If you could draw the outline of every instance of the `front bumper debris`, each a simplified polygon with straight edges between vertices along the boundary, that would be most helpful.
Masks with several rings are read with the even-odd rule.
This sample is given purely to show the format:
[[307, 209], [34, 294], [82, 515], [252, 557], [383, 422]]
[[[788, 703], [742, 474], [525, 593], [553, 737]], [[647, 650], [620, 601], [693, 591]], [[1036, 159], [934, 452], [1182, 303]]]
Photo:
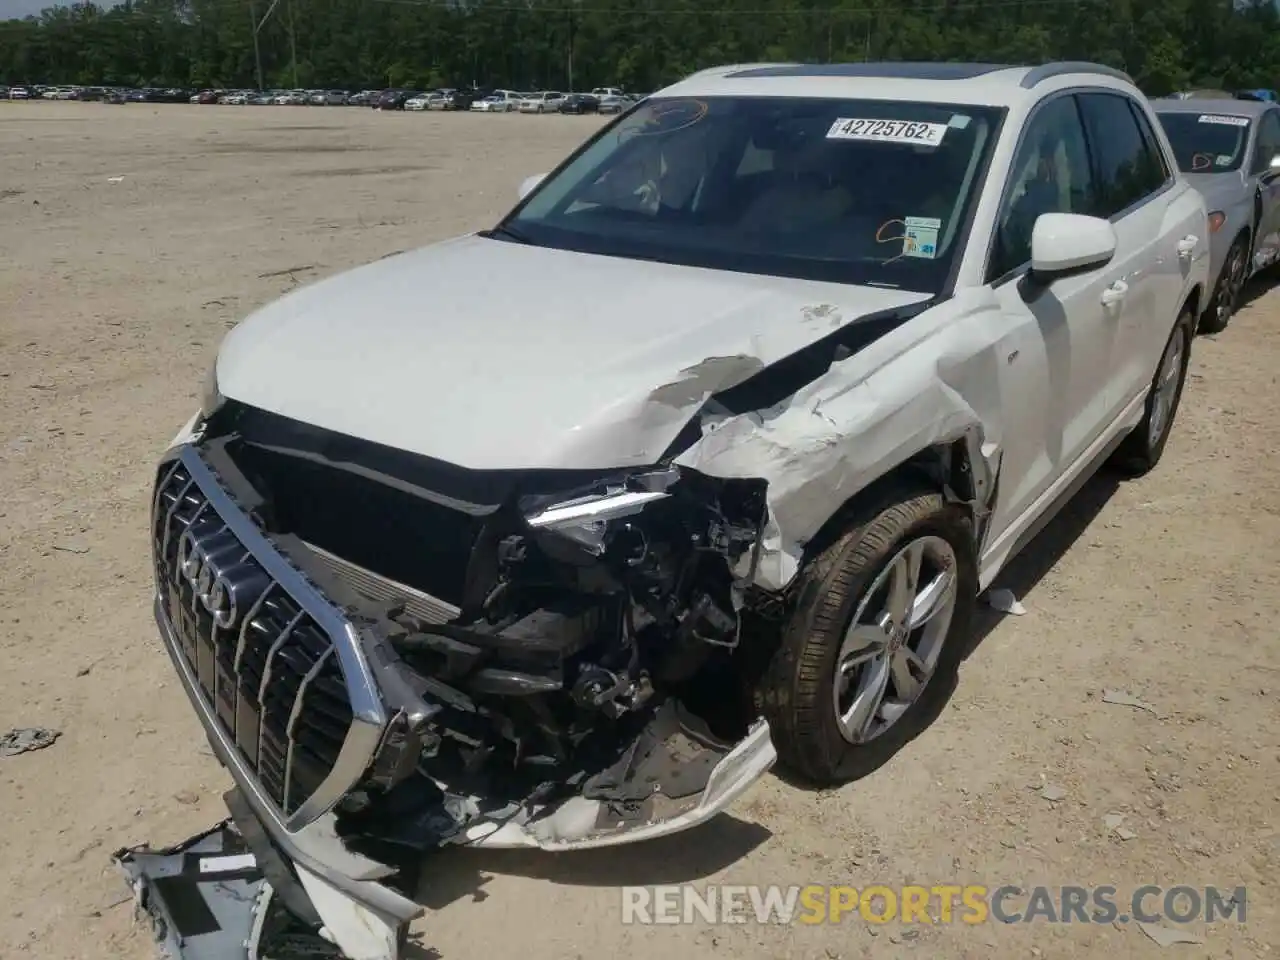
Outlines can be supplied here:
[[580, 796], [567, 799], [554, 808], [527, 820], [483, 821], [470, 825], [456, 842], [483, 848], [537, 848], [549, 851], [563, 851], [619, 845], [657, 838], [698, 826], [722, 812], [775, 765], [777, 756], [766, 720], [758, 720], [749, 734], [715, 765], [701, 794], [675, 800], [656, 794], [642, 802], [613, 803]]
[[158, 849], [145, 845], [119, 850], [112, 858], [129, 883], [139, 920], [148, 922], [165, 960], [399, 960], [409, 924], [354, 900], [316, 874], [288, 860], [271, 841], [237, 791], [225, 796], [233, 817], [181, 843]]

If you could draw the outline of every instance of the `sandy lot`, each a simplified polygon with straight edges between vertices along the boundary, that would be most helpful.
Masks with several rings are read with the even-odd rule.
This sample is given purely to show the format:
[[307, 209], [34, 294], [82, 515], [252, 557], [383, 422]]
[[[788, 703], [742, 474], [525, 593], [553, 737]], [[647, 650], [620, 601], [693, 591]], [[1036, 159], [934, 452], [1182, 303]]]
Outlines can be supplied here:
[[[1099, 477], [1003, 579], [1025, 602], [1027, 615], [990, 621], [942, 718], [874, 777], [842, 790], [815, 794], [770, 777], [717, 823], [667, 842], [594, 854], [556, 856], [449, 851], [434, 859], [420, 895], [430, 912], [418, 926], [418, 957], [572, 957], [664, 954], [684, 958], [1088, 957], [1105, 951], [1126, 956], [1260, 957], [1280, 951], [1276, 889], [1280, 866], [1280, 475], [1277, 471], [1280, 297], [1261, 288], [1225, 334], [1196, 342], [1190, 383], [1165, 461], [1151, 477], [1124, 485]], [[108, 854], [126, 843], [176, 841], [220, 819], [226, 778], [211, 757], [151, 625], [145, 513], [152, 460], [190, 411], [221, 334], [240, 317], [298, 283], [492, 222], [525, 175], [546, 169], [595, 126], [596, 119], [378, 114], [360, 109], [208, 108], [0, 103], [0, 729], [41, 724], [63, 732], [50, 749], [0, 760], [0, 957], [151, 958], [150, 939], [136, 927]], [[874, 926], [854, 917], [835, 927], [624, 927], [618, 884], [678, 883], [975, 883], [1248, 886], [1247, 922], [1186, 927], [1202, 944], [1160, 948], [1135, 925]], [[1104, 688], [1127, 689], [1152, 709], [1102, 703]], [[1119, 812], [1133, 838], [1120, 840], [1103, 819]], [[1034, 790], [1047, 781], [1066, 796], [1051, 803]]]

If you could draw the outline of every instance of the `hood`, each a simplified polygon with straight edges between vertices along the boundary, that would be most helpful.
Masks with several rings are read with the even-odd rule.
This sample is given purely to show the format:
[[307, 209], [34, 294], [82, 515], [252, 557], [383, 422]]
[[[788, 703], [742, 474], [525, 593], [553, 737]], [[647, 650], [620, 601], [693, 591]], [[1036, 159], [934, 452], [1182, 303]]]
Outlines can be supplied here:
[[927, 300], [922, 293], [775, 278], [581, 254], [469, 236], [381, 260], [293, 292], [249, 317], [226, 337], [217, 360], [218, 387], [225, 396], [294, 420], [473, 469], [602, 469], [653, 464], [711, 394], [728, 388], [862, 316]]

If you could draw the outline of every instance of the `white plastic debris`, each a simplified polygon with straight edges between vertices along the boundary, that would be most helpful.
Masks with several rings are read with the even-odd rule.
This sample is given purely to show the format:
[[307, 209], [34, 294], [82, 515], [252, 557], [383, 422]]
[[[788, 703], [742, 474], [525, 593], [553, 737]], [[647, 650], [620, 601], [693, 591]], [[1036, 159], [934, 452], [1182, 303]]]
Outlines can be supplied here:
[[1027, 611], [1010, 589], [996, 588], [988, 591], [986, 595], [986, 599], [989, 606], [998, 611], [1017, 616], [1023, 616]]
[[1104, 824], [1109, 831], [1114, 830], [1122, 824], [1125, 818], [1125, 814], [1115, 813], [1109, 813], [1104, 818]]
[[1188, 933], [1157, 924], [1137, 921], [1139, 928], [1160, 947], [1165, 948], [1177, 944], [1198, 944], [1202, 941]]
[[107, 183], [119, 183], [124, 180], [124, 176], [117, 176], [108, 178]]

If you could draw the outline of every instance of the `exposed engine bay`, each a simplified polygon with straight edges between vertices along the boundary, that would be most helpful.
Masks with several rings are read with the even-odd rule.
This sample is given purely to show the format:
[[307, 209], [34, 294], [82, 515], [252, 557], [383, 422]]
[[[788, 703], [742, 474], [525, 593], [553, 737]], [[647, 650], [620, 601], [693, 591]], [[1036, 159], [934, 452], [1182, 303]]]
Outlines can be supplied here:
[[199, 451], [256, 524], [354, 625], [381, 642], [374, 661], [382, 696], [396, 709], [373, 766], [337, 808], [339, 830], [350, 846], [428, 848], [475, 839], [474, 824], [526, 819], [571, 797], [595, 801], [592, 831], [600, 834], [680, 812], [699, 801], [716, 767], [748, 734], [758, 715], [752, 693], [763, 646], [750, 642], [758, 616], [748, 601], [767, 511], [763, 481], [714, 479], [687, 468], [661, 466], [611, 477], [528, 471], [477, 474], [229, 402], [208, 421]]

